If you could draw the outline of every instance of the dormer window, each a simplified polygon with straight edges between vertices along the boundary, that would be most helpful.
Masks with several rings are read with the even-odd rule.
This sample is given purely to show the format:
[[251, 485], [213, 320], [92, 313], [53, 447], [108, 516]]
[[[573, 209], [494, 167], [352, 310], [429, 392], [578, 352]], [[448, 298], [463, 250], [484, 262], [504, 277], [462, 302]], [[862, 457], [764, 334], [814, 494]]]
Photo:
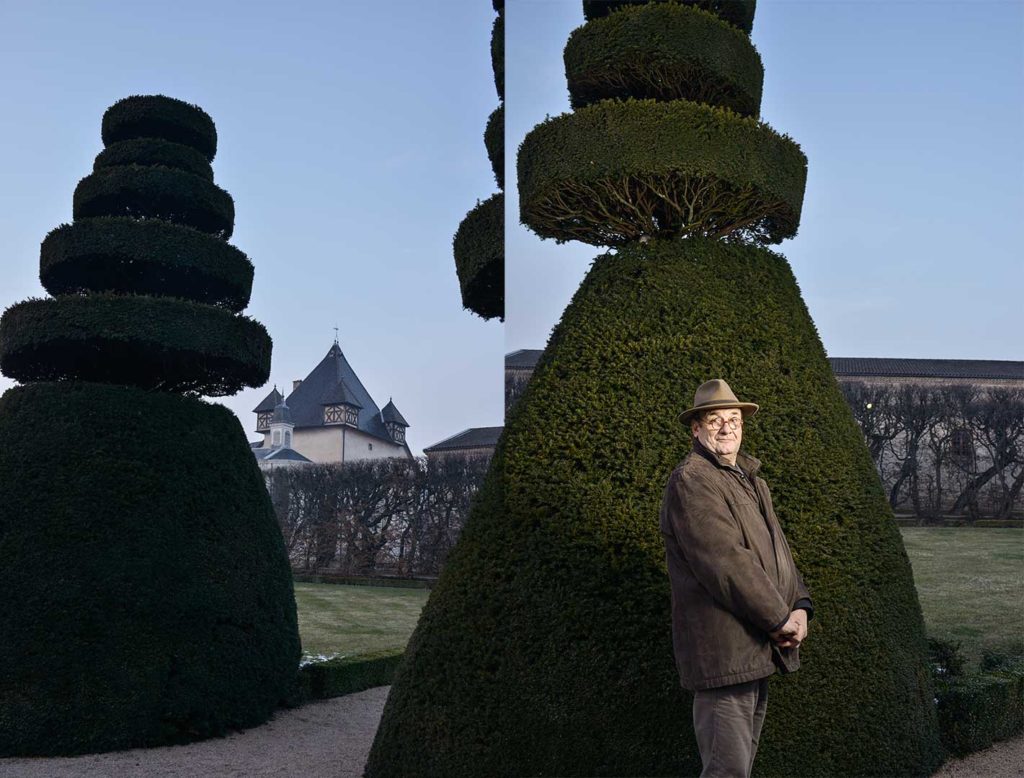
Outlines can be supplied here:
[[345, 419], [346, 423], [353, 425], [357, 425], [358, 421], [358, 413], [356, 409], [350, 406], [344, 406], [345, 415]]
[[405, 440], [405, 429], [400, 425], [393, 423], [388, 423], [386, 427], [393, 440], [399, 443], [403, 443]]
[[271, 410], [267, 412], [261, 412], [257, 414], [257, 431], [264, 431], [268, 430], [270, 425], [273, 414]]
[[344, 422], [344, 417], [341, 405], [328, 405], [324, 407], [324, 424], [340, 424]]

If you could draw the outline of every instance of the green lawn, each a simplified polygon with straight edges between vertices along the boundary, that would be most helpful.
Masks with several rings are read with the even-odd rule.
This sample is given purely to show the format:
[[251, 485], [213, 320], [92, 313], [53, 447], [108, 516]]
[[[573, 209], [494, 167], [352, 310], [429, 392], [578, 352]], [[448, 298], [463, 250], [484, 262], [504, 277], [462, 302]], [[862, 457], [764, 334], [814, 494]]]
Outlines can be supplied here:
[[965, 655], [975, 667], [984, 649], [1024, 654], [1024, 529], [968, 528], [934, 528], [904, 527], [901, 531], [910, 560], [929, 636], [960, 642]]
[[415, 626], [416, 622], [429, 594], [429, 590], [400, 588], [304, 583], [296, 582], [295, 590], [303, 655], [349, 655], [392, 648], [404, 648]]

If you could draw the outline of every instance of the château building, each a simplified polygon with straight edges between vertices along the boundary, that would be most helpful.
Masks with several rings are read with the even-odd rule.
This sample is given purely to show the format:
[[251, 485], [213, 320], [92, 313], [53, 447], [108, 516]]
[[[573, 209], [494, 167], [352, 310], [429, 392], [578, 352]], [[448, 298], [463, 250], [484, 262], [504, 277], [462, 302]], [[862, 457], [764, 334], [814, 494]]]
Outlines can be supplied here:
[[256, 432], [264, 434], [263, 441], [253, 444], [253, 452], [262, 467], [293, 466], [308, 463], [340, 463], [361, 460], [399, 457], [413, 459], [405, 438], [405, 430], [409, 425], [391, 399], [381, 410], [363, 385], [335, 341], [321, 362], [303, 379], [293, 381], [291, 393], [286, 397], [275, 387], [253, 411], [256, 415]]

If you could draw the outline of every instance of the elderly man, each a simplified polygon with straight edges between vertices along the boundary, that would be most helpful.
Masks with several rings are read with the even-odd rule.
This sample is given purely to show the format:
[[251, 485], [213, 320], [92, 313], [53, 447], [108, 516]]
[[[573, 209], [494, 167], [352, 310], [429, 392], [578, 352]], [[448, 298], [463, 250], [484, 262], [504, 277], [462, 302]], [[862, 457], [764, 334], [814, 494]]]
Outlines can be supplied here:
[[671, 475], [665, 491], [660, 516], [660, 528], [664, 538], [672, 598], [672, 624], [675, 659], [683, 687], [694, 692], [693, 722], [703, 766], [702, 778], [713, 776], [749, 776], [766, 710], [768, 679], [775, 671], [790, 672], [799, 668], [798, 647], [807, 635], [807, 623], [813, 614], [812, 604], [773, 509], [767, 485], [758, 476], [760, 461], [740, 451], [744, 420], [758, 411], [758, 405], [739, 401], [725, 381], [716, 379], [702, 384], [696, 391], [693, 406], [678, 416], [680, 421], [691, 426], [693, 449]]

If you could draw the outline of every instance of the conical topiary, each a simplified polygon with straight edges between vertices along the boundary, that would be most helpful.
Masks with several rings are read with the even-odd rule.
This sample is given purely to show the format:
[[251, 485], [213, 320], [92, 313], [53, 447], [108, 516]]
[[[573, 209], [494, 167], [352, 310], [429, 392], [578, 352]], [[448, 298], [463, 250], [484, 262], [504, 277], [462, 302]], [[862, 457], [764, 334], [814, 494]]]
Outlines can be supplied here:
[[690, 696], [681, 690], [672, 657], [669, 594], [657, 512], [667, 475], [690, 448], [690, 433], [675, 421], [700, 382], [724, 376], [743, 399], [761, 404], [762, 411], [745, 430], [744, 446], [761, 459], [792, 549], [815, 600], [816, 614], [799, 673], [774, 684], [754, 772], [773, 776], [928, 775], [941, 759], [921, 615], [908, 561], [870, 458], [831, 373], [824, 351], [786, 260], [757, 244], [777, 242], [797, 232], [806, 165], [797, 145], [755, 120], [760, 96], [760, 62], [744, 31], [704, 10], [753, 10], [753, 1], [686, 4], [614, 2], [573, 34], [565, 51], [573, 104], [586, 107], [543, 123], [526, 137], [518, 157], [522, 219], [541, 236], [618, 246], [598, 258], [557, 326], [526, 391], [513, 409], [479, 500], [421, 619], [393, 686], [368, 765], [367, 776], [661, 776], [698, 774], [700, 763], [690, 724]]
[[[461, 223], [453, 239], [453, 250], [464, 309], [468, 309], [485, 319], [504, 318], [504, 193], [500, 191], [473, 207]], [[493, 6], [498, 15], [493, 26], [491, 44], [492, 67], [500, 104], [490, 116], [485, 128], [484, 141], [499, 190], [504, 188], [504, 38], [503, 17], [504, 5], [501, 0], [493, 0]]]
[[272, 342], [261, 324], [238, 314], [248, 303], [254, 270], [246, 255], [226, 242], [233, 228], [233, 199], [213, 183], [214, 123], [200, 108], [162, 96], [135, 96], [114, 104], [103, 117], [104, 150], [74, 193], [74, 223], [54, 229], [41, 244], [41, 282], [55, 298], [24, 301], [9, 308], [0, 320], [0, 370], [24, 384], [0, 397], [0, 588], [6, 596], [0, 628], [0, 756], [70, 754], [181, 742], [263, 722], [294, 687], [300, 651], [294, 596], [283, 542], [260, 474], [238, 420], [228, 409], [198, 399], [266, 383]]

